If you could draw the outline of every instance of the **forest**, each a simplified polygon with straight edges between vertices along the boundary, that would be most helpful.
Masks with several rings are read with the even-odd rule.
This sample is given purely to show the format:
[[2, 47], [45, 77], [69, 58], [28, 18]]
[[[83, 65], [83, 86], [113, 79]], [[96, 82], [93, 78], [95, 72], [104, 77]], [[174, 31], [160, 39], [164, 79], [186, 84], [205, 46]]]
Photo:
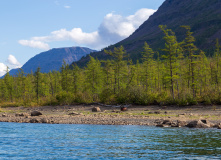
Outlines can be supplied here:
[[158, 104], [163, 105], [174, 105], [183, 106], [201, 104], [209, 105], [212, 104], [221, 104], [221, 64], [220, 62], [221, 56], [219, 40], [217, 39], [214, 45], [215, 50], [212, 57], [206, 57], [204, 51], [200, 50], [194, 45], [195, 39], [189, 26], [182, 26], [185, 30], [186, 34], [184, 39], [178, 43], [175, 33], [166, 26], [161, 25], [160, 28], [164, 34], [164, 40], [165, 44], [164, 48], [160, 50], [161, 54], [157, 51], [153, 51], [149, 45], [145, 42], [143, 48], [142, 59], [134, 64], [122, 46], [116, 48], [112, 51], [105, 50], [106, 54], [110, 55], [112, 59], [104, 61], [100, 61], [92, 57], [86, 67], [81, 68], [76, 65], [70, 66], [64, 62], [60, 70], [47, 73], [41, 73], [40, 67], [34, 72], [30, 74], [25, 74], [21, 68], [17, 76], [11, 76], [8, 71], [4, 78], [0, 79], [0, 106], [32, 106], [55, 105], [68, 105], [82, 103], [91, 103], [96, 102], [108, 104], [127, 104], [150, 105]]

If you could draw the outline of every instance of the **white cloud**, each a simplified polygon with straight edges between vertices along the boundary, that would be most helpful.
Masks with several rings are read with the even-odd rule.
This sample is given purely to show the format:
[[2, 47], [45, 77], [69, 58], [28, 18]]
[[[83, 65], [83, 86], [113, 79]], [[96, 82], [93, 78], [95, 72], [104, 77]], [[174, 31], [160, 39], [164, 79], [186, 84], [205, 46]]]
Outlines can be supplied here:
[[19, 43], [20, 44], [24, 46], [28, 46], [33, 48], [37, 48], [45, 50], [51, 49], [50, 48], [48, 44], [41, 41], [29, 40], [20, 40], [18, 41]]
[[[33, 41], [42, 42], [46, 44], [45, 42], [61, 41], [73, 41], [78, 44], [80, 45], [80, 44], [92, 46], [96, 47], [96, 46], [99, 40], [99, 36], [97, 31], [91, 33], [87, 33], [83, 32], [81, 28], [75, 28], [69, 31], [65, 29], [61, 29], [56, 31], [51, 32], [50, 36], [38, 37], [34, 37], [29, 41]], [[96, 45], [94, 45], [95, 43]]]
[[16, 56], [10, 55], [9, 55], [7, 60], [6, 63], [7, 64], [1, 63], [0, 64], [0, 77], [4, 75], [6, 73], [7, 67], [8, 65], [9, 69], [9, 70], [17, 68], [21, 68], [22, 66], [21, 65], [15, 57]]
[[136, 28], [138, 27], [145, 21], [155, 12], [156, 12], [156, 10], [143, 8], [143, 9], [138, 10], [134, 15], [131, 15], [126, 18], [129, 22], [133, 23], [133, 24]]
[[7, 67], [4, 63], [0, 63], [0, 77], [4, 75], [6, 73]]
[[71, 6], [65, 5], [64, 8], [69, 9], [71, 8]]
[[111, 13], [106, 15], [102, 23], [99, 28], [99, 33], [104, 40], [105, 38], [107, 42], [113, 44], [111, 43], [116, 43], [116, 42], [128, 37], [130, 35], [145, 21], [157, 10], [148, 9], [144, 8], [139, 10], [133, 15], [131, 15], [127, 17], [125, 17]]
[[20, 66], [20, 64], [15, 57], [16, 56], [10, 55], [9, 56], [7, 60], [7, 62], [11, 65]]
[[40, 49], [47, 50], [50, 48], [48, 43], [55, 41], [72, 41], [78, 44], [79, 45], [83, 45], [94, 48], [95, 49], [100, 49], [107, 46], [108, 45], [113, 44], [121, 40], [122, 40], [130, 35], [145, 21], [149, 18], [149, 16], [153, 14], [156, 10], [148, 9], [144, 8], [139, 10], [133, 15], [126, 17], [121, 16], [121, 15], [110, 13], [105, 16], [97, 31], [96, 31], [89, 33], [83, 32], [81, 28], [73, 28], [73, 29], [69, 31], [65, 29], [61, 29], [56, 31], [51, 32], [50, 35], [41, 37], [33, 37], [29, 40], [21, 40], [18, 42], [22, 45]]

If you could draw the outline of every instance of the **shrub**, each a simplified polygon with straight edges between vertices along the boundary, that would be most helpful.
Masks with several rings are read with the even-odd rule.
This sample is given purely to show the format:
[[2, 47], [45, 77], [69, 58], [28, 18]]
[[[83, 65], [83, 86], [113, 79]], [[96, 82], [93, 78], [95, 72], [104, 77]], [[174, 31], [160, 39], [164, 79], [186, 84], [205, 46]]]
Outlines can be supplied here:
[[68, 93], [68, 92], [63, 91], [61, 92], [60, 93], [56, 95], [56, 99], [60, 105], [68, 105], [72, 103], [73, 103], [74, 99], [74, 97], [72, 93]]

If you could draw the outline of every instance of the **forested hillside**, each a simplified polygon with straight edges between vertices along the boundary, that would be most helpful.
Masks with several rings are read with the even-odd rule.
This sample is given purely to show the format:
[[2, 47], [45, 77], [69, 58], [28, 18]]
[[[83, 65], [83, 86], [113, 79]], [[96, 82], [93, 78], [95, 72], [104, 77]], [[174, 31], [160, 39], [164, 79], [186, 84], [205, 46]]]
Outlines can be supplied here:
[[[162, 39], [163, 35], [158, 26], [161, 25], [166, 25], [174, 31], [177, 35], [177, 39], [181, 41], [184, 37], [185, 32], [186, 31], [179, 27], [182, 25], [187, 25], [191, 27], [191, 31], [194, 32], [196, 39], [195, 45], [206, 53], [207, 56], [213, 56], [216, 40], [216, 38], [221, 39], [221, 0], [165, 0], [165, 1], [156, 12], [135, 31], [132, 35], [125, 39], [120, 42], [106, 48], [106, 50], [113, 50], [114, 47], [118, 47], [123, 45], [128, 54], [134, 63], [142, 58], [142, 47], [145, 41], [154, 48], [153, 49], [160, 52], [160, 54], [163, 54], [160, 49], [164, 48], [164, 42]], [[96, 53], [92, 53], [88, 56], [84, 57], [76, 63], [80, 66], [85, 66], [89, 61], [91, 56], [100, 60], [105, 60], [111, 57], [106, 54], [102, 51]]]
[[[17, 77], [10, 76], [8, 72], [3, 79], [0, 79], [0, 102], [1, 106], [16, 106], [53, 105], [64, 104], [83, 103], [100, 102], [109, 104], [116, 103], [151, 104], [163, 104], [190, 105], [199, 103], [210, 104], [221, 104], [221, 56], [220, 45], [218, 39], [216, 41], [214, 56], [209, 58], [205, 56], [206, 53], [194, 46], [195, 40], [189, 26], [182, 26], [181, 28], [186, 31], [183, 41], [178, 41], [174, 32], [165, 26], [158, 26], [164, 35], [164, 41], [165, 45], [162, 50], [163, 54], [161, 57], [158, 52], [156, 52], [145, 42], [142, 48], [142, 62], [133, 63], [129, 56], [127, 57], [126, 52], [123, 46], [118, 47], [113, 50], [105, 50], [106, 54], [112, 57], [112, 60], [100, 61], [91, 57], [85, 68], [80, 68], [75, 65], [71, 70], [68, 64], [64, 64], [61, 68], [61, 72], [55, 71], [48, 73], [42, 73], [39, 67], [34, 74], [28, 74], [27, 77], [21, 69]], [[152, 58], [156, 55], [156, 59]]]

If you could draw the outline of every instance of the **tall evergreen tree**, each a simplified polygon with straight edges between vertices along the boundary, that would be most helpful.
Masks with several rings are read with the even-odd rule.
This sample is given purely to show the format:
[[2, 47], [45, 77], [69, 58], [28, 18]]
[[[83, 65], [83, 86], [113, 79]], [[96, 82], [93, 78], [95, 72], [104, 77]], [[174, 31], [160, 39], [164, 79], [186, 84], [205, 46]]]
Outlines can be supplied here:
[[151, 84], [151, 79], [153, 75], [152, 72], [153, 74], [153, 70], [152, 68], [154, 59], [153, 61], [153, 58], [154, 52], [147, 43], [146, 41], [144, 44], [144, 48], [143, 46], [144, 50], [142, 60], [143, 60], [144, 70], [143, 77], [144, 75], [144, 82], [146, 94], [148, 91], [148, 89]]
[[80, 68], [76, 65], [73, 66], [72, 75], [72, 79], [73, 91], [76, 96], [78, 92], [79, 92], [81, 84], [82, 78], [81, 80], [80, 73], [81, 75], [80, 71], [81, 72]]
[[4, 77], [4, 81], [6, 86], [5, 90], [6, 89], [5, 93], [8, 93], [6, 94], [7, 98], [9, 98], [11, 102], [13, 102], [14, 90], [13, 85], [14, 85], [13, 81], [13, 77], [9, 74], [9, 67], [7, 67], [6, 74]]
[[102, 81], [102, 73], [101, 64], [99, 60], [93, 58], [93, 57], [89, 57], [92, 59], [88, 62], [86, 69], [86, 83], [87, 83], [86, 85], [89, 90], [92, 93], [93, 99], [94, 102], [98, 96], [98, 95], [101, 91]]
[[175, 34], [171, 29], [167, 29], [167, 26], [159, 25], [160, 28], [164, 33], [165, 34], [164, 39], [166, 43], [165, 44], [165, 48], [163, 50], [165, 53], [166, 54], [162, 56], [166, 61], [166, 67], [169, 72], [168, 77], [166, 78], [168, 78], [170, 82], [170, 85], [171, 93], [174, 100], [175, 98], [174, 83], [177, 78], [177, 73], [176, 75], [177, 69], [177, 59], [179, 48], [179, 43], [177, 41]]
[[41, 84], [41, 77], [42, 79], [40, 71], [40, 67], [38, 67], [34, 75], [35, 77], [35, 89], [37, 101], [39, 103], [40, 94]]
[[[196, 60], [197, 57], [196, 52], [198, 50], [196, 46], [194, 45], [195, 39], [192, 35], [194, 33], [189, 30], [191, 30], [190, 26], [181, 26], [186, 29], [186, 36], [183, 42], [183, 45], [182, 45], [184, 52], [187, 56], [188, 57], [189, 73], [189, 77], [191, 80], [191, 85], [193, 97], [197, 96], [196, 95], [195, 91], [196, 87], [195, 89], [196, 85], [195, 83], [196, 77], [196, 66], [197, 60], [196, 62], [197, 58]], [[190, 82], [188, 79], [188, 84], [190, 84]]]
[[64, 60], [61, 68], [61, 82], [62, 90], [68, 92], [70, 89], [71, 84], [69, 83], [71, 82], [70, 79], [70, 77], [71, 76], [69, 66]]
[[[215, 52], [216, 66], [216, 85], [219, 86], [220, 80], [220, 54], [221, 56], [220, 48], [219, 39], [216, 39], [216, 47]], [[219, 87], [217, 87], [218, 89], [219, 91]]]
[[112, 56], [114, 61], [113, 62], [114, 76], [115, 80], [114, 87], [114, 94], [119, 93], [121, 84], [123, 79], [123, 74], [124, 76], [123, 71], [124, 73], [123, 69], [126, 64], [124, 60], [124, 59], [126, 56], [126, 51], [125, 51], [123, 46], [118, 47], [120, 48], [114, 48], [114, 49], [113, 53], [112, 51], [106, 51], [105, 49], [105, 53], [111, 56]]

